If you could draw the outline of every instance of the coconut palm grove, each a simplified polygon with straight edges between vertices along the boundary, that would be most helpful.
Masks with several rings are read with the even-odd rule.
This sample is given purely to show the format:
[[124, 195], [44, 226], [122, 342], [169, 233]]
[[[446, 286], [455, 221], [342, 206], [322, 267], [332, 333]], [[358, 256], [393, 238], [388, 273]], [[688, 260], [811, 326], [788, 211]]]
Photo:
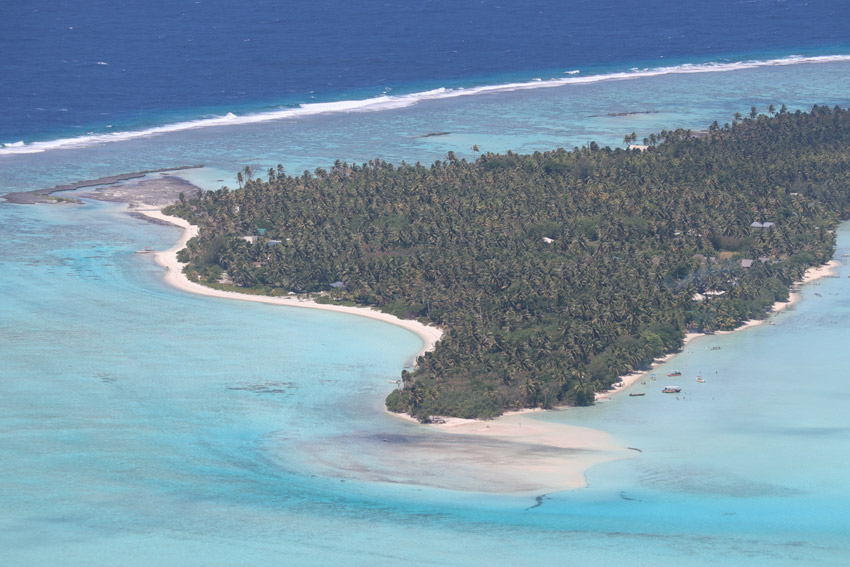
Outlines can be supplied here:
[[446, 332], [434, 351], [422, 356], [387, 399], [387, 408], [427, 421], [434, 416], [491, 418], [511, 409], [589, 404], [622, 376], [681, 346], [684, 333], [733, 329], [748, 319], [764, 317], [773, 302], [787, 300], [789, 288], [808, 268], [828, 261], [834, 248], [834, 226], [850, 215], [850, 111], [816, 106], [806, 113], [770, 108], [762, 115], [755, 109], [723, 126], [714, 123], [704, 132], [673, 130], [651, 135], [642, 146], [613, 149], [596, 145], [522, 155], [484, 153], [471, 162], [451, 154], [431, 165], [386, 162], [378, 159], [359, 165], [337, 162], [330, 168], [291, 176], [280, 166], [258, 176], [248, 168], [239, 174], [239, 188], [204, 192], [166, 209], [200, 226], [200, 233], [181, 254], [190, 277], [210, 286], [271, 295], [306, 294], [319, 301], [363, 305], [442, 327]]

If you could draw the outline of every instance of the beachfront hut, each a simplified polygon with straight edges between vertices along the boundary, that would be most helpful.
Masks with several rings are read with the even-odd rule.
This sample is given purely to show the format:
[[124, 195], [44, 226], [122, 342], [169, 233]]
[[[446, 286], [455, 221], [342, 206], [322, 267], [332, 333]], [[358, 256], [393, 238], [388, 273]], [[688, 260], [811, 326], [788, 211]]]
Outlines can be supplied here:
[[749, 225], [753, 228], [757, 228], [766, 229], [771, 227], [775, 224], [772, 222], [766, 222], [762, 223], [757, 221], [755, 221]]
[[330, 287], [338, 289], [340, 288], [344, 288], [345, 286], [343, 282], [342, 281], [338, 281], [330, 284]]
[[723, 290], [708, 290], [703, 293], [696, 293], [692, 296], [694, 301], [701, 301], [725, 294], [727, 292]]
[[270, 245], [278, 245], [282, 243], [282, 241], [280, 240], [269, 240], [268, 243]]
[[249, 235], [245, 236], [240, 237], [247, 242], [252, 244], [256, 242], [258, 238], [257, 236]]

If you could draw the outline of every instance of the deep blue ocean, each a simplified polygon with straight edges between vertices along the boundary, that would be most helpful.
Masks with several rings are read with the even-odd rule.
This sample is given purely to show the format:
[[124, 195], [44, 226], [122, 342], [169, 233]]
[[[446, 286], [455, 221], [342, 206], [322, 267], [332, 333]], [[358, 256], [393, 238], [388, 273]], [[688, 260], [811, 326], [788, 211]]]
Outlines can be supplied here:
[[265, 112], [316, 102], [365, 99], [386, 94], [409, 94], [437, 89], [490, 85], [565, 77], [566, 72], [579, 71], [585, 76], [687, 63], [724, 62], [802, 55], [850, 53], [850, 12], [843, 3], [825, 0], [697, 0], [632, 2], [627, 0], [425, 0], [414, 2], [387, 0], [250, 1], [209, 0], [85, 1], [6, 0], [0, 8], [0, 143], [30, 142], [139, 129], [206, 117]]
[[[850, 336], [850, 225], [838, 228], [837, 275], [802, 287], [800, 304], [749, 330], [697, 339], [656, 373], [681, 369], [682, 400], [661, 394], [658, 382], [634, 386], [644, 397], [615, 396], [594, 406], [508, 417], [511, 427], [591, 428], [617, 449], [553, 448], [530, 441], [500, 442], [449, 434], [385, 414], [383, 401], [421, 343], [407, 330], [361, 317], [204, 297], [174, 290], [143, 248], [167, 249], [180, 231], [129, 217], [125, 205], [88, 200], [82, 205], [16, 205], [0, 200], [0, 563], [9, 567], [440, 565], [839, 567], [850, 565], [850, 426], [847, 349]], [[805, 111], [814, 104], [850, 106], [850, 11], [843, 3], [823, 1], [473, 1], [247, 2], [152, 0], [144, 2], [0, 0], [0, 195], [115, 174], [191, 164], [205, 166], [177, 174], [207, 190], [235, 184], [235, 173], [250, 164], [258, 172], [282, 163], [292, 174], [344, 161], [433, 162], [451, 152], [471, 160], [480, 152], [532, 152], [589, 143], [621, 145], [624, 135], [681, 127], [697, 130], [770, 105]], [[584, 489], [552, 490], [565, 461], [587, 459], [600, 463], [587, 470]]]

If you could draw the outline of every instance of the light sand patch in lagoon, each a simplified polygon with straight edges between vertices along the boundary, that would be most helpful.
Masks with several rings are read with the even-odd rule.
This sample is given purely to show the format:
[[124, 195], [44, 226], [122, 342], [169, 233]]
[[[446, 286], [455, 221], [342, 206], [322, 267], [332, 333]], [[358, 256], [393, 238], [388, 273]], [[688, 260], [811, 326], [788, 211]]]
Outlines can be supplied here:
[[[325, 459], [314, 451], [304, 451], [310, 460], [304, 465], [325, 476], [429, 486], [457, 490], [489, 492], [538, 493], [572, 489], [586, 486], [585, 474], [588, 469], [601, 463], [639, 455], [620, 445], [609, 435], [601, 431], [537, 420], [530, 414], [535, 410], [525, 410], [487, 421], [448, 418], [442, 423], [419, 428], [412, 435], [398, 434], [395, 429], [384, 438], [360, 438], [357, 434], [326, 440], [343, 448], [346, 459]], [[179, 226], [184, 230], [178, 243], [169, 250], [156, 253], [156, 261], [167, 269], [165, 281], [184, 291], [216, 297], [339, 312], [368, 317], [405, 328], [417, 334], [424, 343], [418, 355], [434, 348], [443, 333], [440, 329], [405, 320], [367, 308], [330, 305], [294, 297], [267, 297], [212, 289], [188, 280], [176, 255], [199, 230], [182, 219], [164, 215], [156, 207], [142, 206], [133, 210], [155, 219]], [[800, 283], [808, 283], [832, 274], [837, 262], [833, 261], [824, 266], [809, 269]], [[622, 377], [622, 386], [599, 396], [605, 398], [650, 375], [651, 370]], [[800, 293], [793, 292], [788, 301], [775, 303], [771, 312], [779, 313], [800, 301]], [[748, 321], [735, 331], [765, 323], [767, 319]], [[684, 346], [703, 334], [690, 333], [685, 336]], [[655, 361], [653, 368], [673, 358], [676, 352]], [[413, 421], [408, 415], [388, 414]]]
[[373, 438], [367, 442], [357, 439], [345, 439], [347, 443], [357, 448], [345, 462], [323, 462], [321, 454], [311, 466], [318, 466], [318, 472], [328, 476], [347, 475], [366, 480], [400, 483], [474, 492], [541, 494], [587, 487], [585, 473], [595, 465], [616, 460], [635, 457], [641, 454], [620, 445], [610, 434], [598, 430], [538, 420], [529, 412], [516, 412], [488, 421], [453, 418], [445, 418], [445, 423], [422, 425], [404, 414], [389, 414], [417, 425], [410, 434], [389, 434], [382, 439]]

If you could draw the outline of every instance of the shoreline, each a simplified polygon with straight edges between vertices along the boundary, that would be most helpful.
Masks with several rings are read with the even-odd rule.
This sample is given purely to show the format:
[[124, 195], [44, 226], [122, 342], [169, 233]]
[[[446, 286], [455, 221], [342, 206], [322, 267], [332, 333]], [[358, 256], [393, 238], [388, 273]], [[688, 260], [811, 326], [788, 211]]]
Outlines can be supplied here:
[[198, 234], [198, 227], [181, 218], [166, 215], [158, 208], [147, 205], [129, 208], [128, 212], [141, 214], [151, 219], [173, 225], [183, 229], [180, 239], [174, 246], [164, 251], [157, 251], [153, 254], [157, 264], [166, 268], [165, 281], [176, 288], [186, 292], [214, 297], [293, 307], [315, 309], [355, 315], [380, 321], [400, 327], [416, 334], [423, 343], [422, 347], [413, 357], [414, 364], [418, 357], [434, 349], [443, 334], [441, 329], [412, 320], [406, 320], [366, 307], [356, 307], [327, 304], [320, 304], [312, 300], [294, 297], [276, 297], [246, 294], [237, 292], [217, 290], [189, 280], [182, 271], [183, 265], [177, 258], [177, 252], [184, 248], [189, 239]]
[[677, 352], [670, 353], [660, 358], [655, 359], [647, 370], [640, 370], [621, 376], [617, 385], [605, 392], [596, 393], [596, 400], [607, 400], [613, 395], [627, 389], [653, 372], [655, 368], [669, 361], [682, 352], [688, 344], [699, 337], [717, 335], [724, 335], [738, 332], [767, 323], [773, 315], [786, 311], [798, 303], [802, 298], [801, 292], [795, 288], [834, 274], [835, 268], [841, 265], [839, 261], [833, 259], [825, 264], [807, 269], [801, 280], [791, 285], [788, 301], [774, 303], [763, 319], [753, 319], [746, 321], [734, 329], [709, 333], [686, 333], [682, 346]]

